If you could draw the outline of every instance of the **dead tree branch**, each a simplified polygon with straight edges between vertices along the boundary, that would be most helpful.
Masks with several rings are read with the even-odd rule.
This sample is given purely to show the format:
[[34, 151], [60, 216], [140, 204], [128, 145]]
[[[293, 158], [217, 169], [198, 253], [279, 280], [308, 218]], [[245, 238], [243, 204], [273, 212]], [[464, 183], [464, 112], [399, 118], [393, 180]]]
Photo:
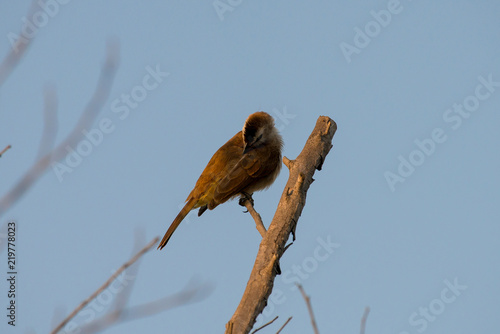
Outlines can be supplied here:
[[292, 317], [289, 317], [287, 320], [282, 326], [276, 333], [277, 334], [279, 334], [292, 319]]
[[[54, 161], [58, 161], [64, 158], [68, 153], [65, 147], [75, 147], [83, 137], [82, 131], [90, 127], [99, 113], [106, 101], [109, 95], [118, 65], [119, 51], [118, 45], [115, 41], [108, 42], [106, 59], [102, 67], [98, 83], [93, 95], [85, 108], [76, 125], [66, 139], [55, 148], [38, 159], [28, 170], [24, 175], [0, 200], [0, 217], [37, 181], [50, 165]], [[52, 116], [56, 111], [48, 111], [49, 116], [46, 114], [46, 118]], [[46, 102], [49, 106], [54, 105], [50, 102]], [[50, 136], [47, 140], [50, 146]], [[44, 134], [42, 138], [48, 138]], [[46, 125], [45, 129], [49, 129]], [[43, 150], [43, 146], [39, 147]]]
[[277, 315], [275, 318], [258, 328], [251, 332], [253, 333], [250, 334], [254, 334], [266, 327], [273, 323], [273, 322], [279, 318]]
[[364, 313], [361, 320], [360, 333], [361, 334], [365, 334], [365, 332], [366, 322], [370, 311], [370, 307], [367, 306], [364, 311]]
[[85, 300], [52, 331], [51, 334], [55, 334], [59, 331], [73, 318], [86, 306], [109, 286], [123, 271], [129, 267], [140, 258], [148, 251], [159, 241], [159, 237], [156, 237], [129, 260], [125, 263], [117, 270], [111, 276], [104, 284]]
[[244, 200], [243, 203], [252, 217], [255, 221], [257, 230], [258, 230], [262, 237], [263, 239], [267, 231], [262, 221], [262, 219], [260, 215], [254, 208], [253, 204], [251, 200]]
[[44, 108], [43, 112], [44, 128], [42, 134], [38, 151], [37, 160], [45, 155], [52, 150], [54, 145], [56, 136], [58, 131], [58, 121], [57, 117], [58, 103], [57, 96], [54, 86], [47, 85], [44, 90]]
[[0, 153], [0, 157], [7, 151], [11, 148], [11, 145], [7, 145]]
[[[11, 50], [9, 51], [0, 65], [0, 87], [2, 86], [8, 77], [13, 71], [20, 61], [31, 43], [34, 37], [34, 36], [27, 37], [23, 36], [22, 28], [21, 32], [17, 35], [12, 36], [8, 35], [9, 40], [17, 36], [17, 41], [11, 45]], [[31, 18], [34, 14], [38, 6], [38, 1], [34, 0], [31, 3], [29, 11], [27, 16]]]
[[[160, 237], [157, 237], [140, 250], [128, 261], [124, 264], [97, 290], [83, 302], [50, 333], [55, 334], [64, 328], [69, 327], [71, 332], [76, 331], [81, 334], [92, 334], [101, 332], [115, 325], [129, 321], [135, 320], [153, 315], [164, 311], [170, 309], [205, 299], [213, 290], [213, 286], [207, 282], [202, 284], [191, 281], [187, 284], [185, 288], [175, 294], [142, 304], [133, 306], [126, 306], [135, 281], [133, 280], [125, 285], [117, 294], [114, 301], [114, 306], [104, 315], [86, 324], [77, 325], [76, 322], [70, 323], [76, 316], [82, 310], [109, 287], [119, 275], [127, 269], [132, 270], [131, 272], [127, 271], [127, 276], [134, 278], [136, 277], [138, 270], [139, 259], [155, 245], [158, 241]], [[141, 247], [137, 246], [143, 239], [142, 234], [136, 233], [136, 237], [134, 250]]]
[[272, 291], [275, 277], [277, 273], [275, 269], [279, 266], [279, 261], [284, 252], [285, 246], [290, 234], [295, 234], [295, 228], [305, 204], [307, 191], [312, 182], [315, 170], [321, 170], [324, 161], [332, 146], [332, 140], [337, 128], [336, 123], [328, 117], [320, 116], [302, 151], [294, 161], [284, 157], [284, 163], [288, 167], [290, 175], [276, 212], [267, 232], [261, 242], [257, 256], [251, 274], [241, 301], [231, 319], [226, 326], [226, 334], [234, 334], [249, 333], [254, 324], [257, 317], [263, 310]]
[[306, 294], [304, 289], [303, 289], [302, 285], [298, 284], [297, 285], [297, 286], [300, 291], [302, 296], [306, 303], [311, 321], [313, 329], [315, 334], [319, 334], [319, 332], [315, 318], [312, 308], [310, 297]]
[[111, 312], [82, 327], [80, 334], [92, 334], [101, 332], [117, 324], [139, 319], [149, 316], [183, 305], [200, 301], [206, 298], [213, 290], [213, 286], [207, 283], [194, 285], [190, 282], [183, 290], [172, 295], [158, 299], [154, 301], [130, 307], [122, 308], [119, 310]]
[[[124, 305], [127, 305], [131, 294], [137, 280], [134, 279], [127, 283], [129, 284], [124, 285], [123, 289], [117, 294], [113, 303], [111, 312], [117, 319], [119, 316], [123, 309]], [[131, 256], [132, 256], [141, 251], [146, 243], [146, 238], [143, 230], [137, 230], [134, 234], [134, 244]], [[127, 276], [132, 277], [137, 277], [139, 270], [140, 260], [134, 265], [130, 266], [127, 270]]]

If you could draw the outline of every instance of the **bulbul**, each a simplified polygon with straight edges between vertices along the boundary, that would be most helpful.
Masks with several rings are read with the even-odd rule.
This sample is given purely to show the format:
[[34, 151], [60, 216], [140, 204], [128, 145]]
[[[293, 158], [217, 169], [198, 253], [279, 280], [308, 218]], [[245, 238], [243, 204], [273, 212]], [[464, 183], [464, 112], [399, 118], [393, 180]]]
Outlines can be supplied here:
[[199, 208], [198, 217], [208, 209], [213, 209], [232, 198], [240, 196], [248, 198], [252, 193], [269, 187], [277, 177], [281, 168], [281, 152], [283, 144], [282, 138], [275, 126], [273, 118], [265, 112], [257, 112], [250, 115], [246, 120], [242, 130], [235, 135], [216, 151], [201, 174], [194, 188], [186, 199], [186, 204], [176, 217], [168, 229], [160, 243], [158, 249], [164, 248], [171, 236], [184, 218], [191, 210]]

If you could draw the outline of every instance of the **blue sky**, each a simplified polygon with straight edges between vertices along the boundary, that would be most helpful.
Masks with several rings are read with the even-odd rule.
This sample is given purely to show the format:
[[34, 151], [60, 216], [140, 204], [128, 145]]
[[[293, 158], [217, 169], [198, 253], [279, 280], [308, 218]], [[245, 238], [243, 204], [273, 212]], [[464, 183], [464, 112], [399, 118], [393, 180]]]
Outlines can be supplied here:
[[[22, 61], [0, 89], [0, 149], [11, 143], [12, 148], [0, 158], [0, 193], [5, 194], [35, 161], [43, 127], [43, 90], [48, 84], [55, 88], [59, 100], [57, 144], [69, 134], [94, 91], [105, 56], [107, 39], [114, 38], [120, 42], [120, 64], [107, 102], [88, 132], [101, 131], [102, 137], [70, 172], [59, 175], [51, 168], [0, 220], [17, 222], [16, 254], [18, 262], [16, 328], [9, 327], [4, 314], [0, 323], [2, 333], [48, 332], [55, 321], [70, 311], [102, 284], [131, 254], [137, 229], [143, 232], [145, 242], [164, 233], [213, 153], [242, 127], [247, 115], [262, 109], [274, 116], [285, 141], [284, 156], [296, 158], [320, 115], [330, 116], [338, 125], [332, 149], [310, 190], [297, 229], [297, 239], [280, 261], [284, 274], [276, 279], [275, 291], [260, 323], [281, 316], [266, 333], [274, 333], [288, 317], [294, 316], [285, 333], [312, 333], [306, 305], [293, 283], [299, 281], [310, 295], [321, 334], [357, 332], [365, 306], [371, 306], [366, 333], [454, 333], [493, 332], [498, 330], [500, 262], [499, 190], [500, 90], [500, 4], [496, 1], [339, 1], [301, 2], [279, 1], [148, 1], [50, 1], [49, 9], [34, 8], [42, 23]], [[246, 285], [260, 240], [252, 218], [234, 201], [182, 223], [163, 252], [153, 250], [143, 258], [128, 305], [133, 306], [178, 292], [193, 278], [215, 288], [203, 301], [113, 327], [106, 333], [133, 333], [163, 330], [174, 333], [221, 333], [237, 306]], [[11, 50], [10, 35], [19, 33], [25, 21], [34, 22], [28, 13], [30, 0], [0, 3], [1, 57]], [[257, 208], [267, 225], [273, 215], [289, 173], [284, 169], [271, 189], [254, 195]], [[8, 306], [6, 279], [0, 280], [1, 310]], [[0, 254], [1, 277], [7, 277], [6, 251]], [[103, 315], [109, 304], [94, 308], [96, 317]], [[76, 316], [76, 326], [85, 325], [87, 317]]]

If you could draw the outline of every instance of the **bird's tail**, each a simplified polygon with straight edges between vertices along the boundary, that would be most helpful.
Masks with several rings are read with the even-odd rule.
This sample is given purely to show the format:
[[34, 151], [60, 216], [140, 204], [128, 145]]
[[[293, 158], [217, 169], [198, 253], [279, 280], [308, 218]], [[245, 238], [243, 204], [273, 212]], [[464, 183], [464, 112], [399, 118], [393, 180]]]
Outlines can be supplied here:
[[158, 247], [160, 250], [165, 247], [171, 236], [174, 232], [181, 222], [186, 216], [193, 208], [196, 202], [196, 200], [192, 197], [191, 197], [176, 217], [168, 229], [160, 243]]

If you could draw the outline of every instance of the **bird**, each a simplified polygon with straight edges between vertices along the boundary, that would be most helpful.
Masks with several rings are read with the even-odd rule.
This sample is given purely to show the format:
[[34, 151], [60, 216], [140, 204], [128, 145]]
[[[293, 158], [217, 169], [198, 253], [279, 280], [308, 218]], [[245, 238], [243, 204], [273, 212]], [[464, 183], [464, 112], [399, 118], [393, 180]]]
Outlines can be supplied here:
[[216, 151], [206, 166], [186, 200], [185, 204], [173, 221], [159, 244], [158, 249], [163, 249], [181, 222], [191, 210], [199, 208], [198, 216], [202, 215], [207, 209], [212, 210], [222, 203], [239, 196], [241, 205], [246, 198], [253, 203], [252, 194], [256, 191], [263, 190], [271, 186], [279, 174], [281, 167], [281, 153], [284, 141], [275, 125], [273, 117], [265, 112], [259, 111], [249, 115], [245, 122], [242, 130], [237, 133]]

